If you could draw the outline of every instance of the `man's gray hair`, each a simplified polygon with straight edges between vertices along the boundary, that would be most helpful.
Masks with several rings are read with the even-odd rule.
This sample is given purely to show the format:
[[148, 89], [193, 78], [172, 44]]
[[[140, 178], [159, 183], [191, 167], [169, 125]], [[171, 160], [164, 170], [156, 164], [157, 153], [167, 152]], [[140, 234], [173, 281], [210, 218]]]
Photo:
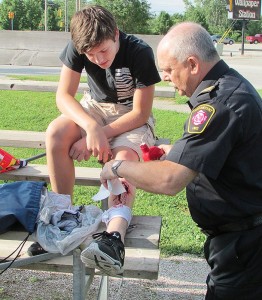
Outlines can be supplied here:
[[171, 55], [175, 57], [178, 62], [183, 62], [190, 56], [196, 56], [203, 61], [209, 62], [214, 60], [218, 58], [218, 54], [216, 50], [210, 35], [202, 26], [196, 23], [187, 22], [183, 24], [190, 26], [190, 30], [182, 32], [177, 30], [173, 35], [172, 31], [176, 29], [179, 25], [173, 26], [169, 31], [173, 37], [172, 38], [172, 46], [170, 47]]

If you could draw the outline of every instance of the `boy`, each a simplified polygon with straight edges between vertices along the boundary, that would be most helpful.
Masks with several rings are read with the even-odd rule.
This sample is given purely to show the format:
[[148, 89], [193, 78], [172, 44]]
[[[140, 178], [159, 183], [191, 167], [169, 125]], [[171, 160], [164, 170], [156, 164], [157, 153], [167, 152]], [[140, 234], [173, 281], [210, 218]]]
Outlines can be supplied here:
[[[60, 57], [63, 64], [56, 97], [57, 105], [62, 114], [50, 124], [47, 130], [47, 160], [52, 189], [56, 193], [73, 195], [74, 179], [74, 165], [73, 160], [81, 161], [86, 160], [92, 155], [105, 164], [109, 159], [139, 161], [141, 157], [140, 144], [144, 142], [150, 146], [154, 144], [155, 140], [153, 129], [154, 123], [151, 113], [154, 93], [154, 84], [161, 80], [154, 61], [153, 51], [147, 44], [133, 36], [125, 34], [119, 30], [111, 13], [99, 5], [91, 5], [78, 12], [73, 16], [70, 29], [72, 39], [65, 48]], [[81, 254], [82, 261], [90, 267], [95, 267], [110, 275], [122, 274], [125, 252], [123, 243], [126, 230], [131, 220], [131, 210], [135, 195], [135, 187], [122, 178], [121, 180], [127, 192], [119, 196], [110, 195], [108, 201], [109, 210], [104, 213], [103, 220], [107, 226], [107, 231], [94, 235], [94, 240]], [[83, 69], [85, 69], [88, 79], [89, 91], [84, 96], [80, 103], [75, 98]], [[118, 162], [112, 168], [117, 175]]]

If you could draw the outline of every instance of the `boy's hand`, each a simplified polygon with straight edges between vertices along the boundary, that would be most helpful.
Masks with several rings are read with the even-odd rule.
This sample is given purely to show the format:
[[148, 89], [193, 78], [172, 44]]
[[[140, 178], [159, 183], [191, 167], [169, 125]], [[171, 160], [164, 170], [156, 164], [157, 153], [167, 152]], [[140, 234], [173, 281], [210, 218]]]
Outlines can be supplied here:
[[79, 162], [83, 160], [85, 160], [87, 161], [90, 157], [92, 153], [93, 152], [91, 152], [87, 150], [86, 140], [85, 136], [78, 141], [74, 143], [70, 149], [69, 154], [69, 156], [73, 159], [78, 161]]
[[94, 157], [97, 157], [98, 161], [105, 163], [106, 162], [112, 157], [112, 154], [108, 140], [104, 132], [102, 127], [97, 124], [90, 126], [86, 132], [86, 142], [87, 150], [91, 152]]

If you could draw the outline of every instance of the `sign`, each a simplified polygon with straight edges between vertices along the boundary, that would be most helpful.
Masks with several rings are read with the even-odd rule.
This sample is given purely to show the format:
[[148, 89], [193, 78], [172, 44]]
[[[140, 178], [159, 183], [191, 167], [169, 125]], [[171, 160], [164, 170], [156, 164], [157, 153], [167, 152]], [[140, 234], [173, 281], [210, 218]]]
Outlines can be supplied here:
[[10, 19], [14, 19], [14, 12], [8, 12], [8, 18]]
[[252, 20], [260, 20], [261, 16], [261, 0], [230, 0], [229, 3], [232, 10], [232, 17], [233, 19]]

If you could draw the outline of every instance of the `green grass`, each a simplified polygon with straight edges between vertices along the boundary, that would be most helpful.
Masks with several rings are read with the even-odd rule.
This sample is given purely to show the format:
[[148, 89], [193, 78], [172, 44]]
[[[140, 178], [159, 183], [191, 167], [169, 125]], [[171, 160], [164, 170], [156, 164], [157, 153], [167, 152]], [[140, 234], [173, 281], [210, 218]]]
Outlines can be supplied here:
[[[175, 197], [153, 194], [138, 190], [133, 212], [138, 215], [159, 215], [163, 217], [163, 223], [160, 247], [163, 256], [181, 254], [181, 253], [202, 254], [202, 249], [204, 237], [192, 220], [189, 213], [184, 191]], [[1, 109], [0, 128], [11, 130], [22, 130], [45, 131], [48, 125], [59, 113], [55, 103], [55, 94], [50, 92], [6, 91], [1, 91], [0, 96]], [[183, 125], [187, 117], [187, 114], [165, 111], [154, 109], [154, 115], [157, 121], [156, 126], [156, 132], [158, 136], [170, 139], [172, 143], [180, 137], [183, 131]], [[91, 198], [98, 190], [98, 187], [92, 187], [76, 186], [74, 193], [74, 204], [93, 204]], [[20, 158], [24, 158], [32, 156], [42, 152], [42, 149], [36, 149], [8, 148], [4, 149], [11, 153], [16, 157]], [[101, 167], [94, 158], [87, 162], [75, 163], [80, 166]], [[46, 163], [45, 158], [41, 158], [36, 163]]]

